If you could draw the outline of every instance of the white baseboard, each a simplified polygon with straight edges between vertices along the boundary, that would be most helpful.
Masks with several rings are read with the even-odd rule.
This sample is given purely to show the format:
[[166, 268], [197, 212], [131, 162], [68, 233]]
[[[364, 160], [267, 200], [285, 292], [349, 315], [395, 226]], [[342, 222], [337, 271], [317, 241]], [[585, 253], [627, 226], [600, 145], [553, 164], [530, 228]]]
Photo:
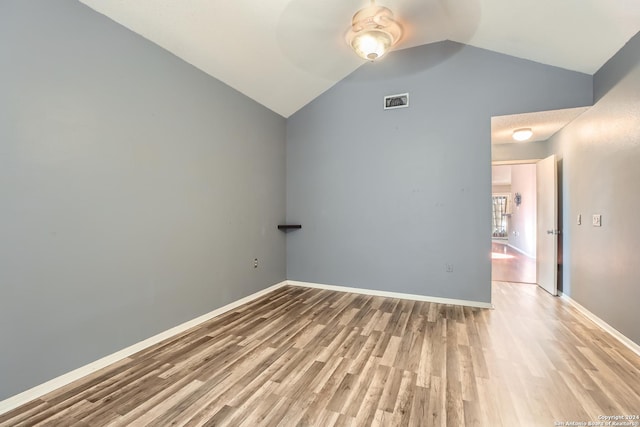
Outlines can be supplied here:
[[[118, 361], [173, 336], [183, 332], [197, 325], [258, 298], [270, 292], [287, 285], [355, 293], [369, 295], [429, 302], [484, 308], [494, 308], [491, 303], [452, 299], [393, 292], [296, 281], [284, 281], [219, 308], [126, 348], [46, 382], [0, 402], [0, 415], [42, 396]], [[559, 291], [560, 296], [593, 322], [640, 356], [640, 346], [634, 342], [571, 298]]]
[[185, 331], [195, 326], [271, 292], [288, 284], [284, 281], [238, 300], [191, 320], [109, 355], [23, 392], [8, 398], [0, 402], [0, 415], [75, 381], [162, 341]]
[[507, 243], [507, 247], [508, 246], [512, 249], [530, 258], [536, 258], [535, 256], [528, 253], [521, 249], [516, 247], [513, 245], [509, 243]]
[[615, 338], [634, 352], [640, 356], [640, 346], [613, 327], [567, 295], [559, 291], [559, 296], [573, 306], [586, 317]]
[[492, 303], [452, 299], [427, 296], [412, 294], [366, 289], [340, 286], [287, 280], [287, 283], [292, 286], [315, 288], [342, 292], [346, 292], [385, 297], [437, 303], [475, 307], [482, 308], [494, 308]]

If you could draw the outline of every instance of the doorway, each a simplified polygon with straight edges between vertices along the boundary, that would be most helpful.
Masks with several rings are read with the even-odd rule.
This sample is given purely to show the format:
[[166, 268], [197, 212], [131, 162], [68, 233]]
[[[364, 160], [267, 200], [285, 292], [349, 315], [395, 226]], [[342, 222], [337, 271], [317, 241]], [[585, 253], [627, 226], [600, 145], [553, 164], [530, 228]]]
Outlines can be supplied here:
[[492, 172], [492, 280], [517, 283], [536, 283], [536, 232], [537, 224], [536, 167], [535, 163], [519, 163], [515, 164], [493, 164]]

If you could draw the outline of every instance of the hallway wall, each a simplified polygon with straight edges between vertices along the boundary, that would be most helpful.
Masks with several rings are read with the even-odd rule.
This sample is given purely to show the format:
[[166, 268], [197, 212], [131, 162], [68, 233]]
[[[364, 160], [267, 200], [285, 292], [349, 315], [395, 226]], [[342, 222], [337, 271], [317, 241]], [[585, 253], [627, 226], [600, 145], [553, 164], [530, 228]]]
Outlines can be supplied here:
[[[560, 157], [562, 176], [562, 243], [564, 250], [562, 263], [563, 279], [562, 291], [636, 343], [640, 345], [640, 318], [637, 304], [640, 299], [640, 264], [637, 257], [640, 252], [640, 225], [637, 220], [640, 209], [640, 167], [640, 33], [638, 33], [612, 58], [594, 76], [594, 92], [597, 96], [595, 105], [551, 139], [552, 149]], [[602, 227], [592, 227], [591, 222], [593, 213], [602, 215]], [[577, 214], [582, 214], [582, 225], [576, 224]]]

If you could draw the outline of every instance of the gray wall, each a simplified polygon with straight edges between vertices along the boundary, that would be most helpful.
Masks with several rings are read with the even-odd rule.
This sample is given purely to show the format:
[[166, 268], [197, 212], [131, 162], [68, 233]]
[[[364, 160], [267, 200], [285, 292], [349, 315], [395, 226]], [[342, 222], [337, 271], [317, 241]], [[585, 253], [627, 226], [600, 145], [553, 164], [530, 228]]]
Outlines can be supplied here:
[[[44, 1], [5, 0], [0, 3], [0, 333], [0, 400], [285, 279], [285, 236], [275, 228], [285, 217], [285, 120], [149, 42], [73, 0]], [[259, 258], [260, 268], [253, 270], [253, 258]]]
[[[637, 304], [640, 299], [640, 264], [637, 257], [640, 252], [640, 225], [637, 220], [640, 209], [640, 51], [640, 32], [594, 75], [594, 92], [597, 96], [596, 104], [550, 140], [552, 148], [561, 159], [562, 170], [563, 276], [563, 291], [589, 310], [640, 345], [640, 316]], [[602, 228], [596, 228], [591, 225], [591, 214], [602, 214]], [[582, 214], [582, 225], [577, 225], [576, 216]]]
[[528, 160], [539, 160], [549, 156], [549, 152], [548, 141], [537, 141], [535, 142], [524, 142], [516, 143], [494, 144], [492, 146], [492, 161]]
[[[365, 65], [287, 120], [287, 220], [304, 225], [303, 229], [287, 234], [287, 279], [486, 302], [490, 301], [490, 219], [491, 169], [490, 116], [592, 105], [592, 77], [451, 42], [444, 42], [391, 53], [383, 62]], [[386, 111], [382, 109], [383, 95], [410, 92], [410, 108]], [[453, 273], [445, 273], [446, 263], [454, 265]]]

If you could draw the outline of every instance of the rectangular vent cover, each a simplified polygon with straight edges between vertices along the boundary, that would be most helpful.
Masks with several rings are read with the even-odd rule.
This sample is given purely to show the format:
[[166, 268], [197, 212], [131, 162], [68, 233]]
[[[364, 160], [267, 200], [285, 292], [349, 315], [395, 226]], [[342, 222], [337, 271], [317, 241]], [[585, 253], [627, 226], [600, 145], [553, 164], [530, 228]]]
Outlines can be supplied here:
[[384, 96], [384, 110], [390, 109], [405, 108], [409, 106], [409, 96], [408, 92], [403, 94], [399, 94]]

